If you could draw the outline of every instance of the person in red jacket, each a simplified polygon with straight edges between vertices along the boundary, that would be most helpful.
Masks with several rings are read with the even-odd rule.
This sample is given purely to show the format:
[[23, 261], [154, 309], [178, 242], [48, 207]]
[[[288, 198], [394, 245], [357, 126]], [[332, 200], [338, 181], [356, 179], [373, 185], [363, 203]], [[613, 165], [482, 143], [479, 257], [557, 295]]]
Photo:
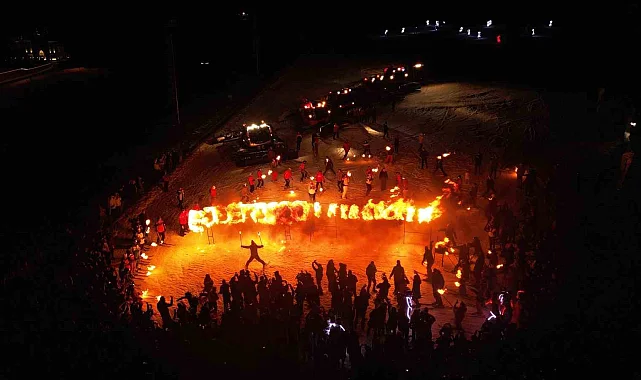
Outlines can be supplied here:
[[289, 188], [290, 187], [290, 183], [292, 176], [292, 172], [291, 168], [289, 168], [285, 171], [284, 175], [285, 183], [285, 188]]
[[216, 203], [215, 202], [217, 195], [217, 191], [216, 186], [212, 186], [210, 189], [210, 196], [211, 204], [212, 206]]
[[299, 168], [301, 176], [300, 182], [302, 182], [306, 179], [307, 175], [306, 165], [306, 161], [304, 161], [300, 164]]
[[156, 230], [157, 234], [157, 244], [164, 244], [166, 230], [166, 226], [164, 222], [161, 217], [159, 217], [155, 225]]
[[257, 178], [257, 184], [256, 188], [264, 187], [264, 182], [263, 173], [261, 169], [259, 169], [258, 168], [256, 180]]
[[318, 192], [319, 188], [321, 188], [323, 187], [323, 183], [324, 179], [323, 173], [319, 170], [316, 175], [316, 189]]
[[271, 172], [271, 176], [272, 182], [277, 182], [279, 173], [278, 172], [277, 170], [273, 169]]
[[336, 123], [334, 123], [333, 130], [333, 139], [337, 139], [339, 136], [339, 125]]
[[250, 193], [253, 193], [255, 188], [255, 180], [252, 173], [250, 173], [248, 179], [249, 189]]
[[179, 214], [180, 234], [180, 236], [184, 236], [188, 231], [188, 225], [189, 211], [185, 209]]
[[344, 157], [341, 159], [346, 160], [347, 158], [351, 147], [348, 141], [345, 141], [343, 144], [344, 153]]

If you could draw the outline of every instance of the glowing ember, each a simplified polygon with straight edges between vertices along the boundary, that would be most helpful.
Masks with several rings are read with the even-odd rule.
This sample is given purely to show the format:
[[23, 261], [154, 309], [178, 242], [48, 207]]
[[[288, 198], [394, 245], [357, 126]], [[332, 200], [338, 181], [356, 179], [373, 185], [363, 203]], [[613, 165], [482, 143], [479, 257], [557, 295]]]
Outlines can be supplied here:
[[456, 287], [460, 287], [460, 283], [458, 281], [454, 283]]
[[142, 253], [141, 256], [143, 259], [148, 259], [149, 258], [148, 255], [147, 255], [144, 253]]
[[323, 206], [319, 203], [311, 203], [304, 201], [259, 202], [250, 204], [238, 203], [232, 203], [226, 206], [219, 206], [205, 207], [201, 210], [190, 210], [188, 222], [190, 230], [196, 232], [204, 232], [205, 228], [209, 228], [215, 225], [224, 225], [244, 223], [252, 221], [259, 224], [275, 225], [282, 224], [290, 225], [296, 222], [305, 221], [313, 217], [321, 218], [324, 214], [328, 217], [333, 217], [339, 214], [342, 219], [348, 219], [369, 221], [376, 220], [393, 220], [410, 222], [427, 223], [441, 216], [442, 212], [440, 205], [441, 196], [439, 196], [426, 207], [418, 208], [410, 201], [399, 199], [394, 202], [387, 202], [381, 201], [375, 204], [371, 199], [363, 206], [332, 203], [328, 205], [327, 212], [323, 213]]
[[447, 291], [444, 289], [438, 289], [437, 292], [441, 295], [442, 295]]

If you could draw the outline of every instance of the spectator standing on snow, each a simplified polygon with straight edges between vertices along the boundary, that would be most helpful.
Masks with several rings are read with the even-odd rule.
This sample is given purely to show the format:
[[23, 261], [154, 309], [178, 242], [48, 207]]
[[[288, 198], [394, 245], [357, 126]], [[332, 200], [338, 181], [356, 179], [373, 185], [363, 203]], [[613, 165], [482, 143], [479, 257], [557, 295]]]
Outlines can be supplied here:
[[210, 202], [212, 206], [215, 204], [215, 201], [217, 197], [217, 191], [216, 186], [212, 186], [209, 191], [210, 197]]
[[241, 197], [241, 202], [246, 203], [250, 202], [249, 201], [249, 193], [248, 189], [247, 184], [243, 184], [243, 188], [242, 186], [240, 193]]
[[155, 225], [156, 230], [157, 234], [157, 244], [161, 244], [160, 245], [164, 244], [165, 237], [166, 231], [166, 227], [165, 223], [161, 217], [159, 217]]
[[366, 274], [368, 281], [367, 288], [367, 292], [369, 293], [371, 288], [373, 288], [375, 293], [376, 291], [376, 277], [377, 269], [375, 264], [372, 260], [367, 267], [366, 270]]
[[474, 174], [476, 175], [480, 175], [481, 173], [481, 168], [482, 164], [483, 156], [482, 152], [479, 150], [476, 154], [474, 158]]
[[336, 177], [337, 183], [337, 187], [339, 191], [339, 193], [342, 193], [343, 179], [343, 171], [340, 169], [339, 168]]
[[348, 141], [346, 141], [343, 143], [344, 155], [342, 159], [345, 160], [348, 158], [348, 155], [351, 147]]
[[162, 178], [163, 192], [168, 192], [169, 186], [169, 175], [166, 173], [165, 173]]
[[388, 174], [386, 169], [383, 165], [379, 174], [379, 178], [381, 185], [381, 191], [385, 191], [388, 178]]
[[290, 188], [290, 183], [292, 176], [292, 172], [291, 168], [289, 168], [285, 171], [284, 176], [285, 184], [285, 188]]
[[396, 134], [394, 140], [394, 153], [398, 154], [400, 151], [400, 139], [398, 134]]
[[314, 137], [314, 141], [313, 150], [314, 157], [318, 157], [319, 153], [320, 139], [320, 137], [317, 133]]
[[421, 145], [419, 152], [420, 159], [421, 161], [420, 168], [423, 169], [427, 166], [428, 155], [429, 155], [426, 149]]
[[300, 182], [302, 182], [307, 178], [307, 174], [306, 165], [307, 161], [304, 161], [300, 164], [299, 169], [301, 175]]
[[252, 193], [254, 192], [255, 188], [255, 180], [253, 176], [253, 173], [250, 173], [248, 177], [249, 192]]
[[185, 192], [183, 188], [182, 187], [177, 191], [177, 195], [178, 207], [182, 209], [183, 207], [184, 209]]
[[316, 188], [318, 191], [318, 189], [323, 187], [323, 183], [324, 179], [323, 173], [319, 170], [316, 175], [315, 180], [316, 178]]
[[300, 132], [297, 132], [296, 141], [296, 151], [299, 153], [302, 142], [302, 136]]
[[363, 154], [369, 156], [367, 157], [371, 156], [371, 147], [369, 141], [365, 140], [363, 144]]
[[447, 176], [447, 174], [444, 170], [443, 165], [443, 160], [441, 155], [437, 156], [436, 165], [435, 170], [434, 168], [433, 174], [440, 170], [444, 176]]
[[366, 176], [366, 196], [370, 196], [369, 195], [372, 189], [373, 177], [374, 176], [370, 173], [369, 172]]
[[494, 179], [498, 178], [497, 177], [498, 167], [499, 163], [498, 162], [498, 157], [497, 159], [496, 155], [493, 155], [490, 162], [490, 176]]
[[325, 169], [323, 173], [323, 175], [326, 175], [327, 172], [330, 171], [335, 175], [336, 175], [336, 172], [334, 170], [334, 166], [333, 162], [329, 156], [326, 156], [325, 163]]
[[389, 138], [389, 128], [388, 123], [386, 120], [383, 125], [383, 130], [384, 138]]
[[271, 172], [271, 178], [272, 182], [277, 182], [278, 180], [278, 175], [279, 175], [278, 171], [274, 168]]
[[334, 123], [333, 128], [333, 138], [334, 140], [339, 138], [339, 125], [336, 123]]
[[179, 216], [180, 232], [180, 236], [184, 236], [185, 234], [188, 230], [188, 224], [189, 214], [188, 210], [184, 209], [183, 209]]
[[434, 268], [432, 274], [431, 284], [432, 284], [433, 295], [435, 299], [435, 307], [443, 307], [443, 304], [441, 294], [437, 291], [443, 289], [445, 285], [444, 277], [438, 269]]
[[311, 202], [316, 202], [316, 194], [317, 184], [314, 183], [314, 180], [310, 180], [310, 183], [308, 187], [308, 192], [310, 199]]
[[349, 182], [350, 178], [348, 174], [343, 174], [343, 179], [342, 192], [341, 199], [346, 199], [347, 189], [348, 191]]

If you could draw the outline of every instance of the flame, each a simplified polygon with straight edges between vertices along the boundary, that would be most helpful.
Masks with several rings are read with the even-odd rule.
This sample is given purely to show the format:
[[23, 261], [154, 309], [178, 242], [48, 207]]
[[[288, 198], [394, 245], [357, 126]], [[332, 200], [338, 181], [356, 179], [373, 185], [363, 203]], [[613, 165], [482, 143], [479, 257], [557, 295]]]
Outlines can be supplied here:
[[268, 175], [270, 175], [274, 172], [272, 170], [268, 170]]
[[460, 285], [461, 285], [458, 281], [454, 283], [456, 287], [460, 287]]
[[442, 215], [440, 204], [441, 196], [439, 196], [426, 207], [419, 208], [411, 201], [400, 199], [393, 202], [380, 201], [376, 203], [370, 199], [364, 206], [332, 203], [328, 205], [326, 213], [323, 212], [323, 207], [319, 202], [313, 203], [305, 201], [258, 202], [249, 204], [243, 203], [232, 203], [226, 206], [217, 206], [205, 207], [201, 210], [190, 210], [188, 222], [190, 230], [196, 232], [204, 232], [205, 228], [209, 228], [215, 225], [226, 225], [243, 223], [251, 221], [258, 224], [274, 225], [283, 224], [290, 225], [297, 222], [303, 222], [313, 217], [320, 218], [325, 214], [329, 218], [339, 215], [341, 219], [370, 221], [375, 220], [392, 220], [423, 223], [428, 223]]
[[142, 293], [141, 298], [143, 298], [143, 299], [148, 297], [148, 290], [143, 290]]
[[143, 259], [148, 259], [149, 258], [148, 255], [147, 255], [144, 253], [142, 253], [141, 256]]
[[443, 295], [446, 291], [446, 289], [438, 289], [437, 292], [441, 295]]
[[518, 173], [518, 167], [515, 167], [514, 172], [517, 173]]
[[377, 173], [379, 169], [377, 168], [373, 168], [372, 171], [373, 173]]
[[503, 266], [503, 264], [499, 264], [495, 267], [498, 269], [502, 268]]
[[156, 296], [156, 300], [159, 301], [160, 301], [161, 296]]
[[146, 276], [150, 276], [152, 273], [151, 271], [147, 271]]
[[449, 152], [446, 153], [443, 153], [442, 156], [444, 158], [449, 156], [450, 155], [452, 154]]
[[458, 269], [456, 275], [456, 276], [458, 279], [462, 278], [462, 274], [461, 269]]
[[154, 269], [157, 268], [153, 265], [151, 265], [146, 268], [150, 271], [156, 270]]
[[261, 175], [261, 178], [264, 179], [266, 178], [266, 175], [262, 174], [264, 175]]
[[156, 247], [157, 245], [157, 243], [153, 242], [151, 244], [152, 247]]

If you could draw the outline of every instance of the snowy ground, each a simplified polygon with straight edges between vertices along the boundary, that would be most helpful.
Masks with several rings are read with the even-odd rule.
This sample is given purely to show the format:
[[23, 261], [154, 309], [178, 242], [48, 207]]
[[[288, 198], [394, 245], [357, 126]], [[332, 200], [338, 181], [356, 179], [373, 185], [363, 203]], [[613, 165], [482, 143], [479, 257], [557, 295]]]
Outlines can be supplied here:
[[[479, 210], [448, 212], [428, 225], [393, 222], [369, 222], [324, 218], [316, 222], [313, 234], [310, 224], [293, 225], [291, 229], [291, 240], [286, 240], [284, 227], [247, 224], [213, 228], [215, 244], [208, 244], [207, 234], [191, 233], [184, 237], [177, 235], [179, 210], [174, 197], [179, 186], [185, 189], [188, 204], [198, 203], [202, 206], [209, 203], [208, 188], [217, 185], [219, 205], [240, 201], [239, 190], [251, 171], [255, 173], [258, 166], [239, 168], [226, 158], [221, 147], [204, 144], [172, 174], [169, 193], [153, 190], [131, 212], [137, 214], [144, 209], [151, 218], [162, 217], [168, 223], [169, 233], [164, 246], [148, 248], [146, 264], [156, 267], [148, 277], [142, 270], [135, 281], [139, 291], [148, 290], [148, 301], [155, 304], [155, 296], [161, 295], [179, 297], [187, 291], [200, 292], [205, 273], [210, 273], [218, 286], [223, 278], [228, 279], [245, 264], [249, 252], [240, 248], [238, 231], [242, 231], [244, 245], [251, 239], [258, 241], [258, 230], [265, 245], [260, 254], [268, 262], [267, 273], [279, 271], [287, 281], [295, 282], [295, 275], [302, 270], [311, 270], [311, 261], [317, 260], [324, 265], [330, 258], [346, 264], [359, 278], [359, 287], [366, 283], [365, 267], [373, 259], [380, 271], [389, 274], [397, 259], [401, 260], [409, 279], [417, 271], [424, 276], [425, 268], [421, 263], [424, 244], [443, 238], [438, 230], [454, 222], [460, 241], [468, 241], [479, 235], [486, 246], [483, 213]], [[529, 123], [528, 115], [536, 118], [539, 107], [537, 95], [524, 91], [457, 83], [444, 83], [424, 87], [398, 104], [394, 113], [387, 107], [378, 111], [378, 123], [388, 120], [392, 138], [397, 132], [401, 138], [401, 152], [394, 164], [388, 166], [390, 185], [394, 186], [394, 173], [399, 170], [409, 181], [412, 195], [418, 207], [423, 207], [440, 194], [445, 176], [433, 173], [436, 155], [448, 151], [457, 152], [444, 160], [449, 179], [472, 170], [472, 155], [481, 147], [489, 162], [488, 140], [498, 135], [520, 136]], [[284, 120], [301, 96], [315, 97], [362, 76], [362, 72], [375, 70], [377, 66], [345, 62], [322, 62], [312, 69], [313, 79], [308, 72], [311, 63], [306, 61], [292, 68], [273, 86], [265, 91], [224, 128], [234, 128], [240, 123], [257, 120]], [[391, 143], [383, 139], [380, 125], [354, 124], [341, 130], [341, 141], [326, 137], [321, 143], [319, 159], [312, 156], [310, 135], [304, 137], [299, 161], [307, 160], [310, 174], [321, 168], [326, 154], [334, 159], [335, 168], [349, 169], [353, 175], [346, 203], [365, 204], [370, 197], [375, 201], [389, 199], [389, 191], [382, 192], [377, 178], [369, 198], [365, 197], [365, 169], [383, 160], [385, 146]], [[452, 322], [453, 314], [448, 303], [459, 299], [468, 303], [469, 311], [463, 327], [470, 334], [479, 328], [486, 316], [472, 316], [474, 302], [471, 295], [460, 297], [454, 284], [456, 277], [451, 271], [456, 261], [456, 256], [445, 256], [443, 271], [446, 281], [445, 308], [430, 311], [437, 317], [434, 333], [445, 323]], [[258, 201], [307, 200], [306, 183], [294, 182], [294, 195], [283, 189], [282, 174], [277, 184], [266, 179], [266, 187], [255, 192], [252, 197]], [[496, 183], [503, 199], [514, 199], [516, 174], [506, 169]], [[426, 144], [430, 152], [429, 168], [419, 169], [416, 135], [421, 131], [426, 133]], [[329, 186], [318, 200], [322, 203], [340, 202], [333, 175], [328, 173]], [[340, 161], [343, 138], [352, 142], [354, 156], [347, 162]], [[369, 138], [375, 158], [361, 159], [361, 141]], [[423, 281], [421, 301], [426, 304], [433, 303], [431, 286]], [[274, 123], [279, 134], [293, 136], [288, 122]], [[124, 238], [129, 235], [126, 218], [120, 218], [119, 232]], [[280, 172], [290, 167], [297, 173], [298, 162], [285, 162]], [[484, 191], [484, 177], [471, 176], [480, 186]], [[250, 265], [251, 270], [261, 272], [261, 265], [255, 262]], [[534, 104], [527, 113], [518, 109], [526, 104]], [[330, 304], [327, 293], [321, 298], [326, 307]], [[438, 255], [436, 268], [441, 268], [441, 259]], [[507, 125], [511, 134], [504, 133]]]

